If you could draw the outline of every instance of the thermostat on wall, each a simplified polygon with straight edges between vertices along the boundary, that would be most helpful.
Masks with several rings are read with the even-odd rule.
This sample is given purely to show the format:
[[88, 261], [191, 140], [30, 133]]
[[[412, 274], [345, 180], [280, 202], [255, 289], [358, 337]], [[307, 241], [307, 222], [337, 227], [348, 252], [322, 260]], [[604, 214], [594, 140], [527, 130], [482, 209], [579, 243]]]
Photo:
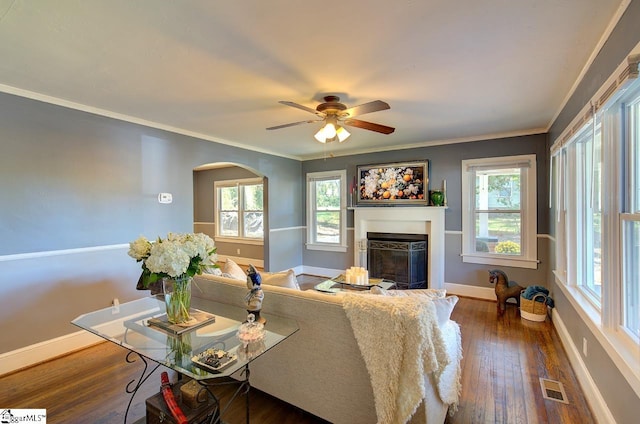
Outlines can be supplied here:
[[168, 204], [172, 203], [172, 194], [170, 193], [159, 193], [158, 198], [159, 203], [164, 204]]

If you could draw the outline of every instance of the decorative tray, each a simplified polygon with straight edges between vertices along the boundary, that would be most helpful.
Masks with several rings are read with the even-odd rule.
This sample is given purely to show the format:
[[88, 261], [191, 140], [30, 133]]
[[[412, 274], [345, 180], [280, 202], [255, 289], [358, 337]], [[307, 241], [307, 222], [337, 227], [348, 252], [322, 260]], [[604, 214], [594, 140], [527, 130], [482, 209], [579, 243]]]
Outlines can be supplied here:
[[220, 349], [210, 348], [191, 358], [192, 362], [209, 371], [218, 372], [233, 363], [237, 360], [237, 355]]

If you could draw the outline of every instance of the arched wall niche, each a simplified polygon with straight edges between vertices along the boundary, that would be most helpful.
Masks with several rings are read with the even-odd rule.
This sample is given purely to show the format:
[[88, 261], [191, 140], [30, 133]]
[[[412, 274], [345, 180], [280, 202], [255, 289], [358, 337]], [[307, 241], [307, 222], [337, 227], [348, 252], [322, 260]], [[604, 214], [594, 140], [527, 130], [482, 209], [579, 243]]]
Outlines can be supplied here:
[[[219, 263], [229, 258], [242, 265], [252, 264], [264, 268], [268, 261], [269, 228], [268, 221], [268, 178], [257, 170], [243, 164], [228, 162], [217, 162], [200, 165], [193, 169], [193, 189], [194, 209], [193, 226], [194, 232], [202, 232], [212, 237], [216, 242]], [[252, 178], [263, 178], [264, 190], [263, 196], [264, 202], [263, 208], [264, 213], [263, 218], [264, 239], [262, 243], [238, 241], [233, 243], [226, 240], [216, 239], [215, 230], [216, 226], [214, 208], [214, 185], [216, 181], [229, 181]]]

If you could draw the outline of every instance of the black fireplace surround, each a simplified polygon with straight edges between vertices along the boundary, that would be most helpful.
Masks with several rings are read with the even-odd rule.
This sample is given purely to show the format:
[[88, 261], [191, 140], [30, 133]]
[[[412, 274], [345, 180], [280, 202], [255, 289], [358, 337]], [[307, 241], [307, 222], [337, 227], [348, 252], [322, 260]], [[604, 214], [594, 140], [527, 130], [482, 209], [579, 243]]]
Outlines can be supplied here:
[[427, 277], [428, 273], [428, 234], [412, 234], [367, 232], [367, 266], [370, 278], [382, 278], [394, 281], [398, 289], [419, 289], [428, 287]]

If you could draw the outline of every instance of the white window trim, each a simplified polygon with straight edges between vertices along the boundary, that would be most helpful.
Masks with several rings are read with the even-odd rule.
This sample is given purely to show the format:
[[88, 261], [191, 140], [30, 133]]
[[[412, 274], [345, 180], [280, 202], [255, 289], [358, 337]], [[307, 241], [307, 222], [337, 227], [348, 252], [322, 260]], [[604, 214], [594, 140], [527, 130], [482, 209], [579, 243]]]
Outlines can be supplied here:
[[[328, 171], [307, 173], [306, 179], [307, 185], [307, 220], [306, 231], [307, 236], [306, 249], [313, 250], [337, 252], [346, 252], [348, 247], [347, 244], [347, 220], [346, 193], [347, 177], [346, 170], [337, 170], [335, 171]], [[340, 244], [309, 242], [314, 239], [313, 234], [313, 223], [312, 221], [315, 208], [313, 204], [315, 197], [313, 189], [313, 181], [316, 179], [328, 178], [326, 177], [340, 177]]]
[[[462, 231], [463, 235], [462, 254], [463, 262], [469, 263], [516, 267], [521, 268], [536, 269], [539, 262], [537, 258], [537, 237], [536, 168], [536, 154], [512, 156], [462, 160]], [[485, 254], [474, 251], [475, 229], [473, 198], [475, 183], [472, 179], [473, 172], [470, 172], [470, 168], [481, 169], [489, 169], [509, 166], [522, 167], [527, 162], [526, 172], [526, 183], [521, 186], [522, 201], [522, 255], [515, 257], [489, 253]]]
[[[264, 178], [246, 178], [244, 179], [230, 180], [214, 181], [214, 196], [215, 234], [214, 241], [219, 242], [236, 243], [250, 245], [264, 245], [264, 226], [263, 229], [263, 237], [259, 238], [236, 236], [238, 237], [228, 236], [219, 236], [220, 232], [219, 206], [218, 189], [222, 187], [234, 187], [244, 185], [262, 184], [264, 189]], [[263, 203], [263, 220], [265, 212]]]

